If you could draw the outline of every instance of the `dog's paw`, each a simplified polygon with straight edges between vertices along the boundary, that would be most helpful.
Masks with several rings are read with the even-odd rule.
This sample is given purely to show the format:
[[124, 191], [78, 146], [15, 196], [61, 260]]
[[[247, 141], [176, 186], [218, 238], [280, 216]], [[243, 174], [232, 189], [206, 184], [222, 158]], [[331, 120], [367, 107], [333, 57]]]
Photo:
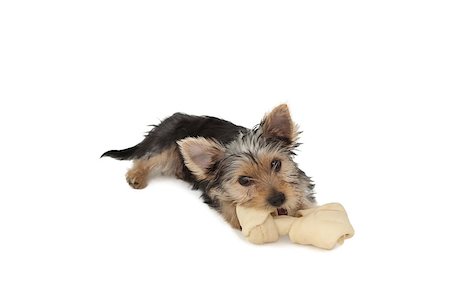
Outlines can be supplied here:
[[148, 177], [146, 172], [141, 172], [143, 171], [137, 170], [132, 169], [127, 172], [126, 177], [127, 182], [130, 186], [131, 187], [135, 189], [142, 189], [146, 187], [148, 183]]

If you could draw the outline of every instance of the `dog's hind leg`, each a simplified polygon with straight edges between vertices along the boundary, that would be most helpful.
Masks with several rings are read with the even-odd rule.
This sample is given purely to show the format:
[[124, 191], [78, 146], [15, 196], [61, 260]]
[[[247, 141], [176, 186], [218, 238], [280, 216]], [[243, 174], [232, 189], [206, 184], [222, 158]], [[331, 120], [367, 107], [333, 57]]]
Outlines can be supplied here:
[[135, 189], [142, 189], [146, 187], [148, 183], [150, 170], [152, 164], [150, 159], [137, 159], [133, 161], [133, 166], [127, 171], [126, 178], [127, 181], [130, 186]]
[[134, 159], [132, 168], [129, 169], [126, 175], [126, 180], [131, 187], [137, 189], [142, 189], [146, 187], [151, 177], [162, 175], [167, 176], [173, 176], [181, 178], [183, 166], [181, 156], [175, 144], [160, 153], [144, 158]]

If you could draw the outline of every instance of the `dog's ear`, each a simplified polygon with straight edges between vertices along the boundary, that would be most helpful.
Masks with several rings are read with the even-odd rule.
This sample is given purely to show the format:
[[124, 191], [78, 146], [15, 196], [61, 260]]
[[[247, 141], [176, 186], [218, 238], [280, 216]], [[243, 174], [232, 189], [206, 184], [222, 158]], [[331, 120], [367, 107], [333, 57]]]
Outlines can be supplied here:
[[194, 138], [190, 137], [191, 138], [186, 138], [177, 142], [186, 166], [194, 175], [199, 180], [203, 180], [209, 178], [211, 175], [212, 168], [215, 163], [223, 159], [225, 151], [224, 146], [213, 140], [203, 138], [203, 137]]
[[288, 106], [285, 103], [276, 107], [269, 113], [265, 116], [261, 122], [260, 126], [265, 137], [276, 138], [288, 143], [291, 144], [296, 141], [298, 134], [297, 126], [293, 122], [291, 118]]

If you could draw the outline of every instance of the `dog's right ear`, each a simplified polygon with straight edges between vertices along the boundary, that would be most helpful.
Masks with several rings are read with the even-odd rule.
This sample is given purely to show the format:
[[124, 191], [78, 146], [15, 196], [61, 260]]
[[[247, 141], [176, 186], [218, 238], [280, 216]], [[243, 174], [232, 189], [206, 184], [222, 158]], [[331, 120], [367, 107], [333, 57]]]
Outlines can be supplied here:
[[263, 133], [266, 137], [276, 138], [281, 140], [287, 142], [287, 144], [292, 144], [296, 141], [298, 136], [298, 132], [297, 125], [292, 121], [288, 107], [285, 103], [274, 108], [270, 113], [265, 116], [260, 125], [262, 129]]
[[223, 159], [224, 158], [225, 150], [224, 146], [215, 141], [201, 137], [195, 138], [189, 137], [177, 142], [186, 166], [194, 175], [199, 180], [204, 180], [211, 176], [211, 169], [215, 163]]

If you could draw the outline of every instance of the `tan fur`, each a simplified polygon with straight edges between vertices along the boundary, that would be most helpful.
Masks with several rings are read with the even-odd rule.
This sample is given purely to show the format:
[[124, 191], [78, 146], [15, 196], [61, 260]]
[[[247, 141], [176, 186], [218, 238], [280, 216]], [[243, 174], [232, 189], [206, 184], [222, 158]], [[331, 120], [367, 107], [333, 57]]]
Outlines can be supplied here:
[[[287, 170], [292, 166], [288, 161], [283, 159], [280, 157], [274, 157], [271, 155], [265, 155], [260, 157], [260, 165], [256, 165], [251, 163], [245, 164], [241, 170], [241, 174], [247, 174], [255, 180], [255, 184], [249, 188], [253, 200], [246, 205], [256, 208], [266, 208], [268, 204], [267, 201], [268, 197], [275, 191], [284, 193], [287, 200], [285, 205], [288, 212], [293, 212], [299, 209], [299, 200], [307, 198], [303, 194], [304, 188], [298, 190], [293, 188], [291, 184], [287, 183], [287, 174], [294, 170]], [[279, 159], [282, 163], [282, 169], [277, 173], [271, 170], [271, 163], [273, 159]]]
[[146, 187], [151, 176], [161, 175], [170, 176], [175, 176], [178, 178], [182, 178], [182, 168], [183, 166], [181, 158], [175, 146], [170, 148], [157, 155], [152, 156], [148, 158], [138, 159], [133, 161], [133, 167], [127, 172], [126, 177], [127, 181], [132, 188], [138, 189], [142, 189]]

